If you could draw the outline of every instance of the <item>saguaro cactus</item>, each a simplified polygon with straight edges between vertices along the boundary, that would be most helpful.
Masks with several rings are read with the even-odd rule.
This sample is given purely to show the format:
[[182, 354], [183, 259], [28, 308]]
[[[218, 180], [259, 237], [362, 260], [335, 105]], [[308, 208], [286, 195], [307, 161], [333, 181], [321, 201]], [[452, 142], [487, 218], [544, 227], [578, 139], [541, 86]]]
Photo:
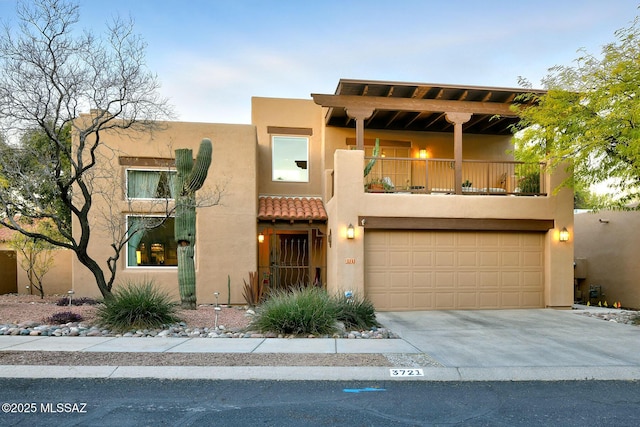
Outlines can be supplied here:
[[201, 188], [206, 178], [212, 157], [212, 142], [206, 138], [202, 140], [194, 165], [192, 149], [179, 149], [175, 150], [177, 175], [175, 181], [175, 198], [176, 202], [174, 235], [177, 245], [178, 269], [178, 279], [182, 308], [196, 309], [196, 283], [194, 259], [194, 247], [196, 239], [196, 191]]

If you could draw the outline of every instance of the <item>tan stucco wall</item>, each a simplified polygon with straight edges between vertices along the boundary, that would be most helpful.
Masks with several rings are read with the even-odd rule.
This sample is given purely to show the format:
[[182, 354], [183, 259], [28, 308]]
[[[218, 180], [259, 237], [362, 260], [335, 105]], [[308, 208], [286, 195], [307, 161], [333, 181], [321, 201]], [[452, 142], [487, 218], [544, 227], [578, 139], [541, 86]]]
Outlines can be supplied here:
[[[324, 170], [323, 151], [323, 123], [322, 108], [310, 100], [253, 97], [252, 102], [252, 122], [256, 129], [258, 144], [258, 163], [259, 167], [258, 182], [258, 192], [262, 195], [316, 196], [322, 195], [322, 187]], [[289, 128], [311, 129], [313, 134], [309, 136], [309, 183], [278, 182], [272, 180], [272, 156], [271, 135], [283, 135], [278, 133], [268, 134], [269, 126]], [[289, 133], [284, 135], [296, 135]]]
[[[358, 150], [336, 150], [334, 158], [334, 182], [339, 183], [334, 189], [334, 197], [326, 203], [329, 217], [328, 228], [332, 235], [333, 245], [328, 251], [328, 288], [332, 290], [350, 286], [355, 290], [364, 291], [364, 248], [363, 236], [364, 229], [357, 221], [359, 216], [404, 217], [553, 219], [557, 226], [546, 234], [545, 287], [545, 305], [549, 307], [570, 307], [573, 301], [572, 289], [573, 271], [573, 239], [564, 243], [558, 242], [558, 231], [566, 226], [573, 236], [572, 192], [567, 189], [560, 190], [555, 196], [539, 197], [448, 195], [376, 194], [364, 192], [364, 181], [362, 170], [364, 159], [363, 152]], [[350, 223], [356, 226], [356, 238], [348, 241], [345, 236], [346, 228]], [[562, 182], [563, 174], [559, 171], [547, 184], [555, 188]], [[346, 258], [355, 258], [355, 264], [346, 264]]]
[[[578, 281], [578, 290], [585, 303], [589, 297], [588, 293], [590, 286], [601, 286], [603, 296], [599, 299], [602, 303], [606, 301], [609, 305], [619, 301], [623, 307], [640, 309], [640, 287], [638, 283], [638, 253], [640, 253], [640, 218], [639, 212], [609, 211], [581, 213], [575, 215], [575, 258], [586, 260], [586, 279]], [[598, 299], [594, 299], [591, 303], [597, 303]]]
[[[256, 270], [256, 253], [257, 237], [256, 216], [257, 206], [256, 143], [255, 128], [249, 125], [170, 122], [165, 124], [165, 128], [152, 134], [111, 134], [104, 136], [104, 142], [112, 150], [104, 153], [114, 153], [115, 162], [105, 174], [109, 178], [99, 181], [95, 185], [109, 185], [110, 180], [122, 185], [125, 167], [117, 166], [117, 156], [136, 156], [173, 158], [175, 148], [193, 148], [195, 157], [202, 138], [211, 138], [213, 145], [212, 163], [203, 188], [197, 192], [201, 198], [213, 193], [217, 185], [223, 188], [222, 198], [217, 206], [202, 206], [197, 209], [196, 274], [198, 303], [211, 303], [215, 301], [214, 292], [220, 292], [220, 302], [227, 302], [227, 276], [231, 276], [231, 302], [236, 304], [245, 303], [242, 294], [243, 278], [248, 279], [248, 272]], [[108, 204], [96, 197], [95, 204], [94, 225], [89, 250], [91, 255], [103, 266], [111, 254], [109, 233], [97, 226], [101, 214], [109, 206], [117, 216], [124, 217], [126, 212], [148, 210], [150, 205], [141, 203], [136, 207], [127, 206], [124, 200], [124, 191], [118, 188], [114, 199], [116, 203]], [[127, 268], [124, 253], [118, 263], [117, 283], [132, 281], [152, 280], [179, 301], [176, 267]], [[74, 258], [73, 269], [76, 296], [100, 296], [92, 274]]]
[[[50, 269], [45, 275], [43, 279], [43, 287], [45, 295], [57, 295], [66, 294], [72, 287], [72, 258], [75, 254], [71, 251], [66, 249], [54, 249], [52, 255], [54, 260]], [[29, 289], [26, 288], [29, 283], [27, 274], [21, 266], [22, 256], [17, 253], [17, 292], [20, 294], [30, 294]], [[0, 250], [12, 250], [8, 243], [0, 242]], [[32, 294], [39, 294], [38, 290], [32, 289]]]

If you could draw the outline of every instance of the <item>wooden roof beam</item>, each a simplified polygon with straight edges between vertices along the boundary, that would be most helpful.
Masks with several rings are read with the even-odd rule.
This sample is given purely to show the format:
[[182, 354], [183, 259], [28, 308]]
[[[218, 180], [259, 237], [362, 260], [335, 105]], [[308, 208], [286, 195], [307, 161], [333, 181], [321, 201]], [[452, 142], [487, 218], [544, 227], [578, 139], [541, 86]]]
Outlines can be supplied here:
[[517, 115], [510, 108], [510, 104], [505, 103], [487, 102], [442, 100], [426, 99], [395, 98], [368, 96], [336, 95], [312, 94], [312, 97], [315, 103], [324, 107], [365, 108], [388, 110], [408, 111], [443, 112], [456, 112], [478, 114], [487, 114], [504, 116], [509, 117], [514, 117]]

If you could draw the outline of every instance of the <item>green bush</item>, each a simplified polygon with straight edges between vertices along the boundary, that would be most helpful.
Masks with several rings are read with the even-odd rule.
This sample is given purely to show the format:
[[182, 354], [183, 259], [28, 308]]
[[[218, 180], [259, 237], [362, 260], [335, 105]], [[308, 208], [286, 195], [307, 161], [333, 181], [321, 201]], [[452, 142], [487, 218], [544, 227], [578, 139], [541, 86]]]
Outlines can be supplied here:
[[367, 329], [380, 326], [376, 319], [375, 309], [372, 303], [367, 299], [359, 295], [355, 295], [348, 299], [343, 296], [338, 294], [333, 300], [337, 308], [337, 320], [341, 322], [349, 329]]
[[296, 288], [292, 291], [277, 291], [269, 295], [269, 299], [260, 306], [249, 328], [264, 332], [270, 332], [300, 335], [305, 334], [324, 335], [336, 332], [336, 322], [342, 322], [346, 328], [357, 329], [367, 329], [379, 325], [376, 319], [374, 305], [364, 297], [356, 296], [348, 299], [339, 294], [333, 297], [329, 296], [325, 290], [315, 287], [305, 287], [303, 288]]
[[176, 306], [167, 295], [158, 290], [152, 281], [140, 284], [128, 283], [114, 292], [112, 297], [105, 299], [104, 304], [99, 307], [97, 311], [98, 320], [104, 325], [116, 330], [144, 329], [155, 328], [180, 321], [176, 314]]
[[306, 334], [322, 335], [334, 333], [336, 329], [337, 306], [332, 298], [322, 289], [315, 287], [307, 287], [305, 288], [296, 288], [291, 291], [280, 290], [272, 292], [267, 299], [259, 308], [249, 328], [264, 332], [270, 332], [295, 335]]

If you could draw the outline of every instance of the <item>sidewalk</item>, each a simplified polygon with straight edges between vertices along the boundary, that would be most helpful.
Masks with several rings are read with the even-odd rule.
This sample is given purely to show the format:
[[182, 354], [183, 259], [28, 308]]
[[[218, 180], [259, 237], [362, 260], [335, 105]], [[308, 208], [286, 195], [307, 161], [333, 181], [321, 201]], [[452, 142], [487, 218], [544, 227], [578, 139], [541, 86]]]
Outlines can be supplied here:
[[396, 380], [448, 381], [607, 380], [640, 380], [640, 327], [613, 323], [580, 315], [573, 311], [532, 310], [409, 312], [379, 313], [379, 322], [400, 335], [401, 339], [344, 339], [322, 338], [279, 339], [273, 338], [143, 338], [0, 336], [0, 351], [142, 352], [183, 353], [241, 353], [250, 354], [271, 353], [308, 354], [363, 353], [402, 355], [426, 355], [440, 363], [443, 367], [422, 367], [411, 376], [393, 376], [391, 371], [408, 366], [383, 367], [269, 366], [202, 367], [184, 366], [0, 366], [0, 378], [143, 378], [249, 380], [369, 380], [373, 381]]

